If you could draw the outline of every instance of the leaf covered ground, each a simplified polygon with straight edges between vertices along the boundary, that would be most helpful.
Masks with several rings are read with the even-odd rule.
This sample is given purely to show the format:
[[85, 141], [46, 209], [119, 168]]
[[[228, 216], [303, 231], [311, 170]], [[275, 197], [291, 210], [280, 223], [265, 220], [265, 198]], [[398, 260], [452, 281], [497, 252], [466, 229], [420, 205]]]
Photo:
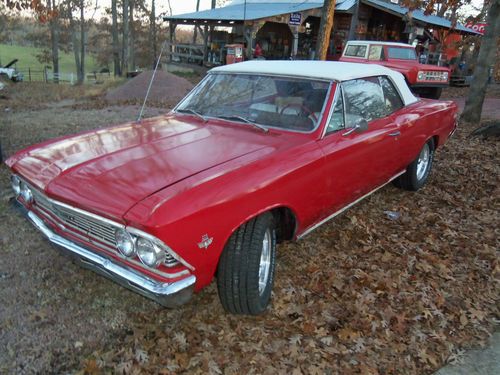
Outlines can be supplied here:
[[[429, 184], [417, 193], [406, 192], [389, 185], [300, 241], [283, 244], [278, 249], [277, 272], [271, 308], [260, 317], [231, 316], [223, 311], [213, 284], [186, 305], [174, 310], [167, 310], [94, 274], [73, 265], [48, 245], [32, 227], [9, 207], [8, 171], [1, 167], [0, 236], [0, 347], [0, 372], [160, 373], [265, 374], [429, 374], [446, 363], [460, 360], [464, 349], [484, 345], [499, 320], [499, 264], [500, 214], [499, 167], [500, 147], [498, 140], [469, 137], [477, 125], [462, 125], [453, 138], [436, 153], [434, 169]], [[0, 101], [0, 127], [4, 153], [9, 154], [29, 144], [59, 135], [121, 121], [135, 114], [137, 107], [92, 108], [93, 97], [87, 101], [54, 106], [50, 100], [23, 108]], [[166, 111], [152, 108], [151, 115]], [[16, 97], [24, 98], [22, 91]]]

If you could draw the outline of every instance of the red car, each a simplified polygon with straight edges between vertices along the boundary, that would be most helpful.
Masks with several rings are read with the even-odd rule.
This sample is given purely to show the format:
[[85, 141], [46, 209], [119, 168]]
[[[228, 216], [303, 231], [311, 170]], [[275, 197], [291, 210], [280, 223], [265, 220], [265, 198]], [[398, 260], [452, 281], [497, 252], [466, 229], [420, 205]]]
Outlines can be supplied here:
[[269, 304], [275, 271], [276, 244], [282, 241], [299, 239], [392, 180], [405, 189], [416, 190], [426, 184], [433, 162], [433, 154], [456, 129], [457, 109], [454, 103], [420, 99], [413, 96], [400, 73], [375, 65], [312, 61], [251, 61], [213, 69], [172, 112], [163, 116], [49, 141], [20, 151], [8, 159], [15, 200], [35, 226], [53, 243], [88, 267], [168, 307], [186, 302], [192, 294], [211, 283], [216, 275], [220, 299], [225, 309], [231, 313], [261, 314]]
[[419, 63], [416, 52], [414, 47], [408, 44], [401, 43], [374, 41], [348, 41], [339, 61], [376, 64], [382, 65], [400, 72], [404, 75], [407, 82], [414, 93], [422, 97], [433, 99], [439, 99], [442, 89], [449, 86], [450, 70], [449, 68], [426, 64]]

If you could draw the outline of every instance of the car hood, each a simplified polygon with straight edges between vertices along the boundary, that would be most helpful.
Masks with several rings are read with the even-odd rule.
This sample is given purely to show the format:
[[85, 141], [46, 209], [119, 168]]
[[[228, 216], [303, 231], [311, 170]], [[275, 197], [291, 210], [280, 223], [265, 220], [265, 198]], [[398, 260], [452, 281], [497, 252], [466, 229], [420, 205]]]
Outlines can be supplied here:
[[137, 123], [131, 123], [61, 139], [29, 148], [13, 156], [7, 163], [16, 172], [51, 197], [112, 218], [120, 218], [136, 203], [162, 189], [179, 181], [215, 166], [271, 146], [273, 136], [245, 126], [221, 126], [195, 120], [190, 116], [178, 116], [168, 115]]

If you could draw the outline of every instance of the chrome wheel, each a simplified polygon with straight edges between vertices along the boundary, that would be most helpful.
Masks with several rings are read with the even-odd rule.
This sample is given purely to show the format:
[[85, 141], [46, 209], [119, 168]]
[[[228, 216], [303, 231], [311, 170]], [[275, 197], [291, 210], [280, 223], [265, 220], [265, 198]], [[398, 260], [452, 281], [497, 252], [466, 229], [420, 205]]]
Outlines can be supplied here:
[[430, 148], [428, 144], [429, 143], [426, 143], [420, 153], [418, 158], [416, 172], [416, 176], [418, 180], [422, 180], [423, 179], [427, 171], [430, 161]]
[[262, 243], [262, 250], [259, 265], [259, 293], [261, 296], [264, 292], [268, 284], [270, 272], [271, 264], [271, 249], [272, 243], [271, 230], [268, 228], [265, 233]]

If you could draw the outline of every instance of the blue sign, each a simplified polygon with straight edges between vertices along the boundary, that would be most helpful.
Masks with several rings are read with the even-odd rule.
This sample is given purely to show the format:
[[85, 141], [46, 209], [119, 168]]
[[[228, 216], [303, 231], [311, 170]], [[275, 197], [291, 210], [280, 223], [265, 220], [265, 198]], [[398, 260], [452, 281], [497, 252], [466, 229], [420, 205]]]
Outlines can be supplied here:
[[300, 13], [291, 13], [290, 15], [289, 24], [292, 25], [301, 25], [302, 14]]

